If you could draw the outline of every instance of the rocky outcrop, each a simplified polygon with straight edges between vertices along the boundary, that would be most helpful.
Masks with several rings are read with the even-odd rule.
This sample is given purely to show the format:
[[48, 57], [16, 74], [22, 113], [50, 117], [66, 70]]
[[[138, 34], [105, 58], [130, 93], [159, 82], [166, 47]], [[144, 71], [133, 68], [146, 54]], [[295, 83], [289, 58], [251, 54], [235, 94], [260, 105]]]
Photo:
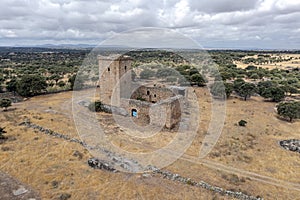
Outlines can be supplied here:
[[283, 140], [279, 142], [280, 146], [287, 150], [290, 150], [291, 151], [300, 153], [300, 140], [296, 139], [292, 139], [288, 140]]
[[95, 169], [102, 169], [113, 172], [117, 172], [117, 171], [113, 166], [112, 164], [107, 162], [108, 161], [102, 160], [100, 160], [96, 158], [90, 158], [88, 161], [88, 165]]

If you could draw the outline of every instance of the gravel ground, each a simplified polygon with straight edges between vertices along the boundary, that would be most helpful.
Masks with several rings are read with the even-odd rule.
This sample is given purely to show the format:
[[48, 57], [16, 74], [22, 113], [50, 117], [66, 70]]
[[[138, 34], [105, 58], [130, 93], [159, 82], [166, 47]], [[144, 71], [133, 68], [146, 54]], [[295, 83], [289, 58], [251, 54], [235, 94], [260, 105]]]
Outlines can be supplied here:
[[37, 193], [33, 191], [30, 187], [24, 184], [7, 174], [2, 172], [0, 172], [0, 199], [3, 200], [39, 200], [41, 199]]

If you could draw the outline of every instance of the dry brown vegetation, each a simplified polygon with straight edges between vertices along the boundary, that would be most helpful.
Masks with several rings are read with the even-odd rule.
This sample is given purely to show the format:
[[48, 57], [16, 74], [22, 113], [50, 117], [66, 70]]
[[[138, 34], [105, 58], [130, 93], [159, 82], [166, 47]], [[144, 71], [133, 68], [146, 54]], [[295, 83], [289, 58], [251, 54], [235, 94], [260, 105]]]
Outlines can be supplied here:
[[[268, 68], [269, 70], [277, 68], [280, 69], [285, 69], [288, 67], [292, 67], [294, 68], [299, 67], [300, 61], [300, 54], [286, 54], [282, 53], [278, 54], [273, 53], [275, 54], [267, 54], [265, 55], [269, 55], [273, 58], [278, 59], [280, 58], [284, 60], [285, 61], [270, 63], [263, 63], [258, 65], [258, 67]], [[236, 64], [238, 68], [243, 68], [243, 69], [250, 65], [251, 64], [246, 64], [241, 61], [235, 61], [234, 64]], [[257, 59], [258, 57], [257, 53], [256, 55], [252, 56], [247, 56], [244, 58], [253, 58]], [[287, 61], [285, 59], [291, 59]], [[254, 62], [253, 64], [255, 64]]]
[[[78, 139], [71, 111], [71, 104], [72, 92], [61, 93], [34, 97], [24, 102], [12, 105], [15, 110], [0, 113], [1, 126], [6, 128], [9, 139], [0, 145], [0, 170], [9, 174], [29, 185], [39, 193], [43, 199], [59, 199], [60, 195], [64, 193], [71, 194], [71, 199], [231, 199], [203, 189], [170, 181], [155, 175], [146, 178], [139, 174], [115, 173], [92, 169], [87, 164], [87, 159], [92, 156], [86, 149], [78, 144], [69, 142], [43, 134], [35, 130], [18, 125], [27, 118], [32, 122]], [[239, 190], [254, 196], [259, 195], [267, 199], [297, 199], [300, 195], [299, 181], [300, 173], [299, 168], [300, 164], [299, 155], [281, 148], [278, 144], [279, 139], [299, 138], [300, 122], [289, 123], [278, 119], [274, 110], [275, 103], [265, 102], [261, 97], [253, 97], [246, 102], [234, 97], [227, 99], [226, 120], [221, 137], [211, 153], [203, 160], [197, 158], [202, 141], [207, 131], [207, 126], [210, 120], [210, 98], [208, 91], [204, 88], [195, 88], [201, 110], [200, 128], [191, 146], [181, 158], [165, 169], [192, 178], [197, 181], [203, 180], [211, 184], [228, 189]], [[146, 141], [136, 141], [134, 146], [128, 136], [115, 126], [112, 117], [108, 114], [101, 113], [97, 115], [101, 124], [106, 126], [108, 130], [107, 136], [116, 145], [129, 150], [139, 151], [144, 144], [157, 147], [163, 146], [172, 139], [174, 133], [162, 132], [159, 138], [153, 138]], [[275, 179], [275, 181], [261, 177], [243, 173], [244, 170]], [[215, 162], [230, 167], [234, 167], [234, 172], [227, 171], [225, 167], [218, 167]], [[242, 118], [248, 122], [245, 128], [237, 125]], [[291, 182], [299, 186], [291, 185], [287, 182]], [[273, 185], [278, 184], [282, 186]]]

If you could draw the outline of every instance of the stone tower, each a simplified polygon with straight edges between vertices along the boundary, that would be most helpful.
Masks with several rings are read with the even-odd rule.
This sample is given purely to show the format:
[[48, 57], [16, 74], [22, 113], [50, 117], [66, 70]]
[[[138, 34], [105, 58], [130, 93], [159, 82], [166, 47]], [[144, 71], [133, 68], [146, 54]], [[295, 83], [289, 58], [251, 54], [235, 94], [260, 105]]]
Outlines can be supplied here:
[[131, 92], [131, 64], [132, 60], [129, 56], [119, 55], [112, 55], [108, 56], [98, 56], [99, 70], [100, 97], [100, 101], [104, 104], [116, 106], [120, 106], [120, 102], [121, 98], [130, 98]]

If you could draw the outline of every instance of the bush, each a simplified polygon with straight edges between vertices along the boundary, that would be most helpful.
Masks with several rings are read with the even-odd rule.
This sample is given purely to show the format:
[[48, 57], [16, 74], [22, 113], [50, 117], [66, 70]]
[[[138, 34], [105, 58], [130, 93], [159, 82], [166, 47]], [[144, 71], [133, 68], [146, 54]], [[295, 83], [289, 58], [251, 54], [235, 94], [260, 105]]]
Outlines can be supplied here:
[[70, 84], [71, 89], [74, 90], [79, 90], [83, 88], [84, 86], [84, 77], [79, 75], [77, 77], [77, 74], [75, 74], [71, 76], [68, 80], [68, 81]]
[[0, 100], [0, 106], [2, 109], [3, 107], [6, 112], [8, 106], [9, 107], [10, 107], [12, 103], [13, 102], [9, 99], [5, 98], [1, 99]]
[[140, 74], [140, 78], [143, 79], [148, 79], [155, 76], [155, 71], [153, 71], [149, 69], [144, 69]]
[[172, 82], [173, 83], [177, 81], [177, 77], [173, 76], [170, 76], [166, 78], [167, 83], [168, 82]]
[[64, 81], [60, 81], [56, 84], [60, 87], [64, 87], [66, 85]]
[[104, 111], [103, 105], [100, 101], [96, 101], [91, 103], [90, 103], [88, 107], [90, 111], [95, 112], [99, 112]]
[[23, 96], [27, 97], [36, 95], [41, 93], [46, 90], [47, 85], [46, 81], [44, 78], [44, 77], [37, 75], [24, 75], [17, 83], [17, 92], [22, 96]]
[[210, 89], [211, 89], [210, 91], [212, 95], [217, 97], [224, 98], [226, 97], [227, 98], [230, 96], [233, 90], [233, 84], [229, 83], [224, 83], [221, 81], [215, 81], [217, 82], [213, 82], [215, 83], [211, 85]]
[[256, 86], [255, 84], [242, 81], [236, 81], [238, 80], [234, 81], [234, 86], [233, 86], [235, 90], [239, 96], [243, 97], [243, 98], [246, 102], [247, 98], [249, 98], [254, 94], [256, 90]]
[[241, 120], [238, 122], [239, 126], [246, 126], [247, 122], [248, 121], [242, 120]]
[[266, 89], [262, 92], [261, 96], [265, 98], [270, 98], [273, 100], [271, 101], [277, 102], [281, 101], [285, 96], [285, 91], [279, 87], [271, 87]]
[[3, 129], [5, 128], [0, 127], [0, 139], [6, 139], [6, 137], [2, 134], [5, 134], [7, 132]]

